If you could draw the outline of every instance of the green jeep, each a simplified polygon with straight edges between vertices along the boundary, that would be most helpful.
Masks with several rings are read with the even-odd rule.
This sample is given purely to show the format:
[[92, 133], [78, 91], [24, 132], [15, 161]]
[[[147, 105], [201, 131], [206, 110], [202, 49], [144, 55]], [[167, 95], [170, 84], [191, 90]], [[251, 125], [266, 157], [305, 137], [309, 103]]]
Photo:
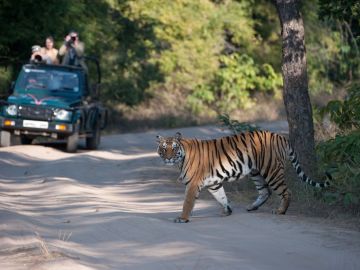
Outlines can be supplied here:
[[22, 144], [30, 144], [36, 137], [45, 137], [57, 140], [66, 140], [66, 152], [76, 152], [78, 147], [78, 142], [79, 138], [85, 138], [87, 149], [97, 149], [100, 142], [100, 131], [105, 128], [107, 119], [107, 111], [99, 101], [100, 71], [99, 65], [96, 59], [91, 59], [96, 63], [97, 75], [97, 80], [90, 84], [87, 72], [81, 67], [58, 65], [36, 64], [29, 64], [23, 65], [16, 81], [12, 84], [8, 98], [1, 101], [0, 110], [1, 146], [8, 146]]

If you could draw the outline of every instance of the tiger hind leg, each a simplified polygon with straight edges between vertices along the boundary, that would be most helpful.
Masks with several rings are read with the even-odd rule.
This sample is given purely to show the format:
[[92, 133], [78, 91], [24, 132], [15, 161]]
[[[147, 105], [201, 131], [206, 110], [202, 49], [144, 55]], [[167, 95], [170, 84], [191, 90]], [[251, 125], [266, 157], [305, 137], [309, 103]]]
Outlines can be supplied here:
[[223, 208], [223, 213], [227, 216], [232, 214], [232, 209], [229, 203], [222, 184], [216, 184], [218, 185], [210, 186], [208, 189], [208, 190], [213, 196], [221, 205]]
[[267, 201], [268, 198], [270, 197], [271, 193], [265, 180], [260, 174], [258, 171], [253, 171], [250, 176], [251, 179], [254, 183], [259, 194], [257, 198], [253, 203], [248, 206], [247, 207], [247, 211], [252, 211], [256, 210]]
[[273, 214], [284, 215], [286, 212], [290, 204], [291, 198], [291, 193], [289, 189], [288, 189], [285, 184], [280, 190], [280, 192], [279, 193], [276, 189], [276, 193], [280, 196], [280, 204], [278, 208], [274, 210], [273, 209]]
[[274, 174], [269, 181], [269, 185], [273, 190], [280, 198], [280, 203], [279, 207], [275, 210], [272, 210], [273, 214], [277, 214], [282, 215], [280, 214], [285, 214], [290, 204], [291, 198], [291, 193], [285, 182], [284, 175], [284, 170], [282, 166], [281, 166], [277, 173]]

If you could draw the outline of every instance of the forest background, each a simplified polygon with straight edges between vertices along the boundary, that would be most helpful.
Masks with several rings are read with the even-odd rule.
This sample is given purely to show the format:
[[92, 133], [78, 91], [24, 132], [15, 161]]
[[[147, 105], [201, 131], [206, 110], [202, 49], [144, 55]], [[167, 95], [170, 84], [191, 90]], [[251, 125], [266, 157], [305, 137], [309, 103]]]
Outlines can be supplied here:
[[[122, 132], [134, 128], [142, 130], [155, 127], [173, 127], [216, 122], [219, 115], [226, 114], [240, 122], [246, 121], [286, 119], [282, 102], [281, 49], [281, 28], [276, 10], [271, 1], [261, 0], [104, 0], [53, 0], [43, 1], [21, 0], [0, 0], [0, 95], [6, 95], [10, 84], [15, 78], [21, 64], [28, 61], [32, 44], [43, 45], [46, 36], [53, 35], [57, 49], [61, 45], [66, 34], [71, 30], [76, 30], [86, 45], [86, 54], [98, 57], [102, 68], [102, 84], [101, 99], [111, 111], [110, 128]], [[309, 90], [312, 103], [318, 144], [317, 151], [321, 166], [332, 172], [336, 179], [334, 191], [320, 195], [321, 199], [331, 204], [338, 204], [359, 214], [360, 200], [360, 89], [359, 85], [360, 71], [360, 2], [353, 0], [304, 0], [299, 2], [305, 26], [305, 36]]]

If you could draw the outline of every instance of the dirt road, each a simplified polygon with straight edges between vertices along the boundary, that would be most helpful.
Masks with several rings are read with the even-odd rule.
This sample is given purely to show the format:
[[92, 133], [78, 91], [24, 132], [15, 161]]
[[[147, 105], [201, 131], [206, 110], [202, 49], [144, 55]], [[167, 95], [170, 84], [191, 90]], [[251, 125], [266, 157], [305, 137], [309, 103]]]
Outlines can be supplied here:
[[[107, 136], [103, 137], [101, 148], [97, 151], [80, 150], [78, 154], [66, 154], [58, 147], [42, 145], [19, 146], [0, 149], [0, 269], [8, 270], [19, 269], [72, 269], [154, 269], [158, 270], [185, 269], [257, 269], [281, 269], [304, 270], [337, 269], [355, 270], [360, 269], [360, 233], [321, 223], [318, 219], [303, 219], [293, 215], [275, 216], [261, 209], [255, 213], [247, 213], [244, 205], [234, 205], [233, 216], [222, 217], [220, 208], [214, 200], [201, 199], [197, 201], [192, 222], [187, 224], [176, 224], [171, 221], [181, 212], [184, 187], [175, 181], [178, 174], [176, 168], [164, 166], [156, 154], [155, 134], [172, 135], [174, 130], [165, 131]], [[225, 132], [213, 127], [179, 129], [184, 136], [204, 138], [218, 137]]]

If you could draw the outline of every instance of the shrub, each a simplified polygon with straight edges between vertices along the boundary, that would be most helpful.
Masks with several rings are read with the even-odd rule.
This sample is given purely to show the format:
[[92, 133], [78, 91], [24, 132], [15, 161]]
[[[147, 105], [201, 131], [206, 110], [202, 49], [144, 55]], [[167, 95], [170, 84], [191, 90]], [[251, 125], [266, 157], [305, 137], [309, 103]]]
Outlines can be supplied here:
[[323, 194], [324, 200], [331, 203], [339, 203], [347, 208], [354, 209], [360, 211], [360, 121], [360, 84], [354, 83], [348, 88], [348, 94], [345, 100], [341, 101], [339, 100], [331, 101], [320, 111], [322, 115], [329, 114], [330, 118], [342, 131], [331, 139], [318, 144], [317, 149], [321, 166], [325, 168], [329, 168], [333, 174], [334, 178], [333, 182], [334, 186], [334, 190]]
[[328, 169], [334, 177], [332, 181], [333, 187], [330, 192], [325, 192], [322, 194], [325, 201], [332, 204], [338, 203], [348, 208], [360, 210], [360, 130], [356, 130], [346, 135], [338, 135], [334, 138], [327, 141], [322, 142], [317, 145], [317, 151], [321, 166]]
[[355, 128], [360, 128], [360, 83], [358, 82], [351, 85], [348, 90], [348, 94], [345, 100], [341, 101], [337, 100], [330, 101], [320, 112], [323, 117], [327, 112], [330, 116], [330, 119], [339, 126], [339, 128], [346, 130], [350, 130]]

